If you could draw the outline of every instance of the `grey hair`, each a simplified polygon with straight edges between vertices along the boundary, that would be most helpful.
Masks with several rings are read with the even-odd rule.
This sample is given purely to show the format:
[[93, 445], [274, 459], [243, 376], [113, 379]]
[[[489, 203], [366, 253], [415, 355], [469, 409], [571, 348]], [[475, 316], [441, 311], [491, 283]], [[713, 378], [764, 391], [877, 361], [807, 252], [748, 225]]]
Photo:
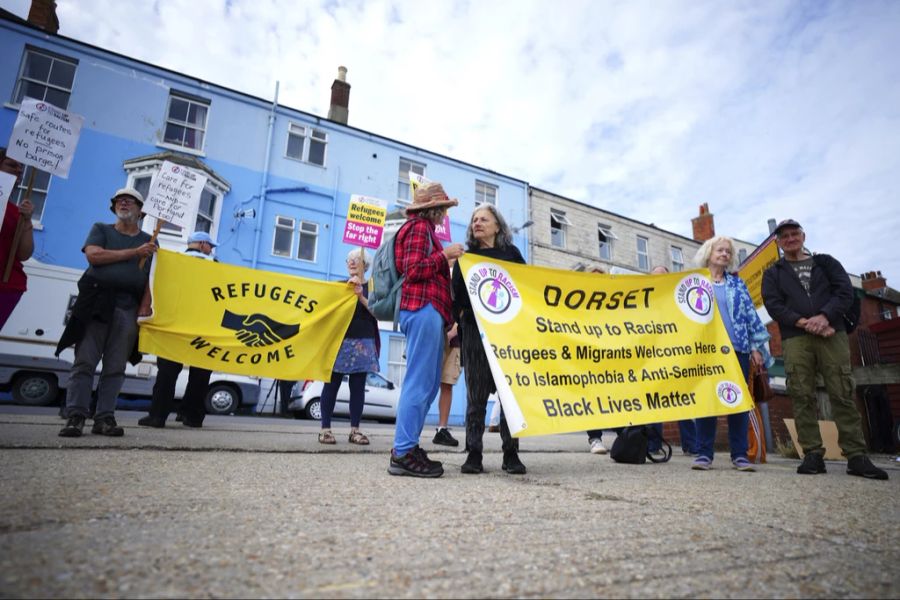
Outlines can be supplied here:
[[716, 236], [705, 241], [698, 250], [694, 258], [694, 262], [697, 267], [703, 268], [707, 267], [714, 247], [718, 243], [723, 242], [727, 243], [731, 249], [731, 259], [725, 270], [731, 272], [735, 270], [737, 266], [735, 247], [732, 239], [725, 236]]
[[347, 259], [348, 261], [352, 258], [358, 259], [362, 253], [362, 257], [364, 266], [364, 271], [368, 269], [371, 265], [371, 261], [369, 255], [364, 249], [360, 248], [356, 248], [348, 252]]
[[498, 225], [498, 232], [495, 239], [495, 247], [502, 249], [508, 248], [513, 245], [511, 231], [503, 216], [493, 204], [485, 203], [476, 207], [472, 213], [469, 224], [466, 231], [466, 244], [468, 249], [479, 248], [478, 241], [475, 239], [472, 227], [472, 220], [477, 212], [483, 210], [488, 210], [494, 217]]

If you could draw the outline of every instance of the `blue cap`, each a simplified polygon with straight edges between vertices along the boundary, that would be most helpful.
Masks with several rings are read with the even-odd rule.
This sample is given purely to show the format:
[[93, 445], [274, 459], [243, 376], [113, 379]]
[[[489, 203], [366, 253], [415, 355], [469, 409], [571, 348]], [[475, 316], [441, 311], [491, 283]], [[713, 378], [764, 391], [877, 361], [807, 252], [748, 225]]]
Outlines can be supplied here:
[[216, 247], [217, 245], [212, 239], [210, 235], [206, 232], [202, 231], [196, 231], [188, 237], [188, 244], [194, 243], [205, 242], [210, 244], [211, 246]]

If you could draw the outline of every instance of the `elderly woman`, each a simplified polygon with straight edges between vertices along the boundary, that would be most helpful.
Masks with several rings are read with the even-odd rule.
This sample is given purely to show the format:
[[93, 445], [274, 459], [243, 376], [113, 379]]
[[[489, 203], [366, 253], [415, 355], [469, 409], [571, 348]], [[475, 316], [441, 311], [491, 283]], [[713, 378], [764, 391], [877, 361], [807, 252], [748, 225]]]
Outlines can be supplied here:
[[406, 337], [408, 362], [399, 400], [394, 441], [388, 471], [392, 475], [403, 475], [421, 477], [441, 477], [443, 468], [440, 462], [430, 460], [418, 443], [427, 413], [440, 388], [445, 333], [452, 321], [449, 260], [457, 258], [465, 252], [459, 243], [443, 248], [435, 233], [436, 225], [442, 223], [449, 207], [458, 205], [458, 200], [449, 198], [440, 184], [430, 183], [417, 189], [412, 204], [406, 209], [407, 219], [394, 238], [395, 260], [397, 268], [404, 278], [401, 287], [399, 321], [401, 330]]
[[[734, 245], [730, 238], [719, 236], [706, 241], [697, 252], [695, 262], [698, 266], [708, 268], [712, 276], [715, 301], [746, 381], [750, 365], [759, 366], [772, 358], [768, 356], [767, 343], [770, 336], [757, 313], [746, 285], [739, 277], [731, 273], [736, 267]], [[749, 412], [727, 415], [728, 435], [733, 467], [740, 471], [755, 471], [754, 467], [747, 459]], [[718, 417], [713, 416], [696, 419], [696, 440], [698, 456], [693, 461], [692, 468], [696, 470], [709, 470], [713, 461], [715, 436]]]
[[368, 309], [368, 290], [366, 285], [365, 274], [370, 264], [369, 256], [361, 249], [354, 249], [348, 254], [346, 262], [349, 275], [348, 284], [353, 286], [358, 299], [356, 307], [335, 361], [330, 382], [324, 384], [321, 396], [321, 431], [318, 437], [319, 442], [323, 444], [335, 444], [336, 440], [331, 430], [331, 421], [335, 405], [337, 393], [341, 385], [344, 375], [348, 375], [350, 394], [349, 402], [351, 426], [348, 442], [359, 445], [369, 445], [369, 439], [358, 430], [365, 401], [365, 385], [368, 372], [378, 372], [379, 339], [378, 322]]
[[[483, 438], [488, 397], [497, 390], [480, 337], [474, 313], [460, 268], [457, 263], [453, 270], [454, 312], [459, 321], [459, 335], [461, 347], [461, 361], [464, 369], [467, 391], [466, 436], [467, 459], [461, 468], [461, 473], [474, 474], [483, 472]], [[524, 260], [518, 248], [513, 245], [511, 232], [503, 217], [492, 204], [482, 204], [473, 213], [467, 231], [467, 252], [488, 258], [524, 264]], [[503, 456], [502, 469], [511, 474], [526, 474], [526, 468], [518, 456], [518, 440], [512, 438], [501, 408], [500, 430], [502, 441]]]

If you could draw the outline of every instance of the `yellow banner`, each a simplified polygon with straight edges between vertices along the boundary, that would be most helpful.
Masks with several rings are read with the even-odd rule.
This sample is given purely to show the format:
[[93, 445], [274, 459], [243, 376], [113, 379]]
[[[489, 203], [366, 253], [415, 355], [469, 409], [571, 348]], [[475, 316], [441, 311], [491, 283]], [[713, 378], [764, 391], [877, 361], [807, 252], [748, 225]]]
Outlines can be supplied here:
[[758, 309], [763, 306], [761, 283], [764, 271], [777, 261], [779, 257], [777, 246], [774, 235], [764, 242], [739, 266], [738, 274], [745, 283], [749, 291], [755, 307]]
[[541, 435], [745, 412], [754, 407], [717, 308], [707, 269], [661, 275], [606, 275], [565, 271], [483, 259], [465, 254], [459, 261], [510, 430], [517, 436]]
[[224, 372], [289, 380], [310, 379], [329, 381], [334, 361], [356, 306], [356, 297], [347, 283], [332, 283], [217, 263], [160, 249], [150, 271], [154, 315], [141, 321], [139, 350], [186, 364]]

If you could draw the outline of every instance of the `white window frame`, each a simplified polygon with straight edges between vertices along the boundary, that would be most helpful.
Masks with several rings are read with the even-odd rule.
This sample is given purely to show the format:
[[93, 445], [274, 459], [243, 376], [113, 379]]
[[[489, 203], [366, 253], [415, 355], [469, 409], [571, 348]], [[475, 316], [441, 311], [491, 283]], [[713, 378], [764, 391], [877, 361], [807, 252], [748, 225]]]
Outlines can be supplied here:
[[[41, 225], [46, 208], [49, 195], [49, 190], [52, 179], [52, 175], [45, 171], [38, 169], [35, 178], [35, 183], [32, 187], [32, 199], [35, 193], [40, 193], [44, 194], [44, 199], [39, 213], [36, 208], [32, 215], [32, 226], [42, 229]], [[31, 171], [35, 168], [31, 166], [24, 166], [22, 179], [20, 183], [13, 191], [9, 200], [18, 206], [26, 194]], [[48, 176], [46, 188], [39, 187], [38, 179], [42, 173]]]
[[[601, 260], [612, 261], [612, 250], [613, 240], [617, 240], [618, 238], [612, 230], [612, 226], [601, 223], [598, 223], [598, 255]], [[602, 235], [607, 238], [605, 242], [600, 241], [599, 234], [604, 234]], [[603, 248], [606, 248], [607, 256], [604, 256]]]
[[[10, 104], [17, 108], [21, 102], [20, 93], [24, 86], [24, 82], [28, 82], [43, 86], [45, 90], [43, 96], [37, 100], [50, 102], [46, 99], [46, 89], [52, 89], [67, 94], [65, 105], [53, 104], [62, 109], [67, 109], [73, 89], [79, 61], [75, 59], [48, 51], [31, 45], [26, 45], [21, 60], [17, 78]], [[47, 75], [47, 80], [43, 81], [25, 76], [25, 67], [30, 54], [38, 54], [50, 59], [51, 63]], [[55, 62], [62, 62], [67, 63], [75, 67], [75, 74], [73, 74], [72, 87], [68, 88], [54, 84], [49, 81]]]
[[[572, 225], [566, 216], [566, 212], [559, 209], [550, 209], [550, 222], [551, 246], [562, 249], [566, 249], [567, 235], [567, 227]], [[561, 241], [560, 245], [556, 243], [556, 238], [554, 238], [554, 230], [559, 231], [558, 237]], [[558, 223], [558, 226], [554, 227], [554, 222]]]
[[390, 335], [388, 339], [388, 352], [387, 379], [391, 381], [398, 387], [402, 387], [407, 369], [406, 350], [407, 346], [405, 336]]
[[670, 250], [671, 268], [672, 272], [679, 272], [683, 271], [685, 266], [683, 248], [675, 246], [670, 246]]
[[[319, 234], [319, 225], [317, 222], [304, 220], [300, 220], [298, 224], [298, 238], [296, 259], [305, 262], [315, 263], [317, 261]], [[299, 256], [304, 235], [314, 237], [313, 251], [313, 255], [312, 259], [302, 258]], [[313, 231], [304, 231], [304, 225], [312, 225], [316, 229]]]
[[[498, 194], [499, 190], [498, 186], [479, 180], [475, 180], [475, 206], [477, 207], [484, 203], [497, 207], [498, 203]], [[492, 202], [490, 196], [492, 195]]]
[[[226, 182], [207, 172], [207, 181], [204, 191], [213, 195], [215, 199], [212, 216], [198, 213], [198, 219], [202, 218], [210, 222], [209, 234], [215, 241], [221, 224], [221, 216], [225, 195], [231, 190]], [[138, 181], [144, 179], [148, 180], [148, 189], [153, 177], [161, 166], [163, 159], [153, 158], [130, 166], [126, 169], [127, 177], [126, 186], [139, 190]], [[160, 230], [159, 239], [167, 247], [177, 250], [183, 250], [187, 245], [187, 238], [196, 228], [196, 219], [194, 225], [190, 228], [177, 229], [164, 227]], [[148, 216], [143, 219], [141, 226], [142, 230], [152, 234], [155, 228], [157, 220], [155, 217]]]
[[[288, 133], [285, 145], [285, 157], [289, 159], [298, 161], [324, 168], [327, 163], [328, 143], [328, 135], [326, 131], [302, 124], [291, 122], [288, 125]], [[310, 153], [313, 142], [320, 142], [323, 146], [322, 164], [310, 161]], [[293, 156], [288, 153], [292, 137], [298, 137], [301, 141], [300, 156]]]
[[[412, 202], [409, 172], [411, 171], [424, 177], [427, 165], [413, 160], [401, 157], [398, 164], [398, 203], [402, 205], [408, 205]], [[405, 188], [407, 192], [406, 197], [401, 196], [401, 190]], [[407, 163], [407, 168], [404, 172], [404, 163]]]
[[[211, 107], [211, 100], [194, 96], [190, 94], [171, 89], [167, 101], [163, 126], [160, 139], [157, 145], [161, 147], [170, 148], [178, 151], [205, 157], [205, 146], [207, 139], [208, 126]], [[179, 121], [170, 117], [172, 107], [172, 103], [175, 99], [188, 103], [188, 115], [192, 104], [206, 108], [205, 117], [201, 126], [185, 121]], [[169, 124], [197, 131], [202, 135], [202, 142], [199, 148], [195, 148], [166, 140], [166, 130]]]
[[[638, 270], [645, 272], [649, 272], [650, 268], [649, 247], [649, 238], [638, 235], [636, 238], [636, 248], [637, 266]], [[644, 241], [644, 251], [641, 250], [641, 242]]]
[[[293, 217], [289, 217], [280, 215], [276, 215], [273, 233], [271, 254], [273, 256], [290, 259], [293, 255], [296, 221]], [[286, 254], [281, 254], [276, 252], [275, 243], [277, 235], [276, 235], [279, 230], [288, 230], [290, 233], [290, 237], [289, 246]], [[282, 219], [286, 221], [290, 221], [289, 225], [280, 223]]]

